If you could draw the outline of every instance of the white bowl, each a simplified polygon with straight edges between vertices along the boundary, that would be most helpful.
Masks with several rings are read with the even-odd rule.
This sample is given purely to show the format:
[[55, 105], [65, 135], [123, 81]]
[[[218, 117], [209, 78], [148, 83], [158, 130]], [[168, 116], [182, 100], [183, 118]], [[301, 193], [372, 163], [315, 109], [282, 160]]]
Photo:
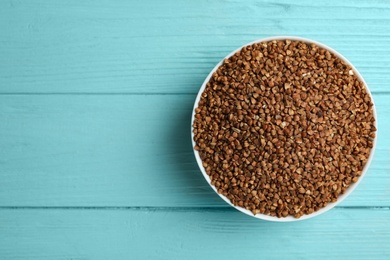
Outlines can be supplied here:
[[308, 43], [313, 43], [320, 47], [328, 50], [337, 56], [347, 64], [351, 66], [357, 76], [364, 84], [373, 104], [373, 113], [375, 120], [375, 126], [377, 129], [377, 120], [375, 104], [371, 93], [367, 86], [367, 85], [363, 78], [356, 68], [342, 55], [333, 49], [321, 43], [309, 39], [292, 36], [276, 36], [274, 37], [270, 37], [257, 40], [242, 46], [229, 54], [221, 61], [217, 64], [207, 77], [201, 87], [196, 98], [193, 110], [191, 124], [191, 133], [193, 149], [199, 167], [204, 177], [214, 191], [227, 203], [238, 210], [250, 216], [260, 219], [278, 222], [290, 222], [308, 219], [319, 215], [331, 209], [340, 203], [351, 194], [354, 189], [359, 185], [367, 171], [373, 158], [377, 137], [373, 141], [373, 147], [371, 150], [368, 160], [363, 169], [362, 173], [357, 182], [350, 185], [350, 186], [344, 194], [339, 195], [337, 201], [333, 203], [329, 203], [324, 207], [308, 215], [304, 215], [299, 218], [296, 218], [292, 216], [284, 217], [279, 218], [275, 216], [271, 216], [263, 214], [257, 214], [255, 215], [250, 211], [244, 208], [238, 206], [234, 206], [226, 196], [218, 193], [216, 188], [211, 183], [210, 177], [207, 174], [202, 164], [202, 161], [199, 155], [199, 152], [194, 149], [195, 144], [193, 130], [193, 126], [195, 115], [195, 110], [197, 107], [203, 92], [213, 73], [222, 65], [224, 60], [229, 58], [246, 46], [262, 42], [276, 40], [296, 40]]

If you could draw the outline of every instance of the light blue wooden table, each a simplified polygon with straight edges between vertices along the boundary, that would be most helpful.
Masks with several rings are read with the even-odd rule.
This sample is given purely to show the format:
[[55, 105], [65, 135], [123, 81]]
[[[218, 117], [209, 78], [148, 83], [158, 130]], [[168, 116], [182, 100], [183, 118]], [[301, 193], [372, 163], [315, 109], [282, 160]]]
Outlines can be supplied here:
[[[0, 259], [286, 259], [390, 259], [390, 1], [308, 1], [237, 1], [133, 1], [117, 0], [79, 1], [2, 0], [0, 7]], [[379, 139], [374, 161], [362, 183], [353, 194], [336, 208], [316, 218], [296, 223], [272, 223], [251, 218], [230, 208], [212, 190], [203, 178], [195, 162], [190, 141], [190, 115], [196, 93], [207, 74], [226, 54], [249, 41], [273, 35], [297, 35], [320, 41], [338, 50], [354, 63], [363, 75], [371, 88], [377, 107], [379, 126]]]

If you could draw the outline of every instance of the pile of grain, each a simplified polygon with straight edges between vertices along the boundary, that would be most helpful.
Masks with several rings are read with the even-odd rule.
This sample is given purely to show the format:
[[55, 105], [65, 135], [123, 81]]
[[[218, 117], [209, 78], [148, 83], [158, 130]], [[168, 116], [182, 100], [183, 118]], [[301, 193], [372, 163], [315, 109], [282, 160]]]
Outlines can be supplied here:
[[351, 184], [357, 181], [369, 156], [375, 135], [373, 105], [364, 85], [355, 74], [352, 68], [335, 55], [316, 45], [298, 41], [285, 40], [259, 43], [247, 46], [225, 61], [212, 76], [201, 96], [196, 112], [193, 127], [194, 139], [205, 169], [215, 187], [235, 205], [245, 208], [256, 214], [264, 214], [281, 217], [292, 215], [298, 218], [304, 214], [309, 214], [337, 200], [338, 196], [346, 191]]

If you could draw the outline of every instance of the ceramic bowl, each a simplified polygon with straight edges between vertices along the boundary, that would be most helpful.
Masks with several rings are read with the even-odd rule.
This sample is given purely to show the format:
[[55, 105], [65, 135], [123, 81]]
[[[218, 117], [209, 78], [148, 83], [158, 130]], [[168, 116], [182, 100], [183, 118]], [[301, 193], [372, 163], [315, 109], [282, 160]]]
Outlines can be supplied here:
[[[227, 203], [238, 210], [250, 216], [260, 219], [279, 222], [290, 222], [308, 219], [324, 213], [339, 204], [353, 192], [360, 183], [366, 173], [373, 158], [377, 137], [375, 137], [370, 155], [361, 175], [356, 183], [351, 184], [350, 186], [344, 194], [339, 195], [338, 199], [335, 203], [330, 203], [326, 206], [308, 215], [303, 215], [302, 217], [298, 218], [291, 216], [280, 218], [263, 214], [257, 214], [255, 215], [250, 211], [244, 208], [238, 206], [234, 206], [226, 196], [218, 193], [216, 187], [211, 185], [211, 181], [204, 168], [198, 151], [194, 150], [195, 157], [199, 167], [204, 177], [214, 191]], [[198, 106], [198, 103], [204, 90], [212, 75], [222, 64], [224, 60], [232, 56], [243, 48], [243, 47], [257, 43], [275, 40], [296, 40], [308, 43], [313, 43], [320, 47], [328, 50], [337, 56], [347, 64], [351, 66], [355, 74], [364, 84], [373, 103], [373, 113], [375, 120], [375, 126], [377, 129], [377, 120], [375, 104], [371, 93], [365, 81], [361, 75], [351, 62], [350, 62], [342, 55], [333, 49], [319, 42], [304, 38], [289, 36], [278, 36], [276, 37], [271, 37], [260, 39], [244, 45], [230, 53], [219, 62], [209, 74], [203, 83], [196, 98], [192, 114], [191, 129], [192, 145], [195, 146], [193, 130], [192, 126], [194, 122], [195, 110]]]

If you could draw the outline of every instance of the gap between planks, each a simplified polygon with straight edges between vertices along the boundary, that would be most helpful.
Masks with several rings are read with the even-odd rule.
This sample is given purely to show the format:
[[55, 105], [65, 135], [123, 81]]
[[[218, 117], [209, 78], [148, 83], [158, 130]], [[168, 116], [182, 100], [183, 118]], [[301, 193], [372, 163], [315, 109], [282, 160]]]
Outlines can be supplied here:
[[[213, 207], [154, 207], [128, 206], [0, 206], [0, 211], [3, 210], [96, 210], [100, 211], [107, 210], [119, 210], [126, 211], [124, 210], [133, 211], [155, 211], [170, 212], [174, 211], [183, 212], [187, 212], [208, 211], [217, 212], [224, 211], [222, 212], [236, 211], [235, 209], [229, 206]], [[342, 210], [359, 210], [363, 209], [372, 210], [390, 210], [390, 206], [337, 206], [333, 209]]]
[[[58, 96], [84, 96], [82, 95], [89, 96], [105, 96], [103, 95], [112, 96], [127, 96], [125, 95], [132, 96], [166, 96], [170, 95], [173, 96], [177, 95], [190, 96], [199, 94], [197, 92], [189, 93], [179, 93], [181, 92], [175, 93], [162, 93], [164, 92], [156, 93], [151, 93], [145, 92], [147, 93], [127, 92], [118, 92], [114, 93], [104, 92], [95, 93], [89, 92], [44, 92], [40, 93], [26, 92], [17, 92], [15, 93], [0, 93], [0, 96], [14, 96], [12, 95], [19, 96], [27, 95], [36, 96], [51, 96], [49, 95]], [[382, 95], [390, 95], [390, 92], [382, 91], [371, 91], [371, 94]]]

